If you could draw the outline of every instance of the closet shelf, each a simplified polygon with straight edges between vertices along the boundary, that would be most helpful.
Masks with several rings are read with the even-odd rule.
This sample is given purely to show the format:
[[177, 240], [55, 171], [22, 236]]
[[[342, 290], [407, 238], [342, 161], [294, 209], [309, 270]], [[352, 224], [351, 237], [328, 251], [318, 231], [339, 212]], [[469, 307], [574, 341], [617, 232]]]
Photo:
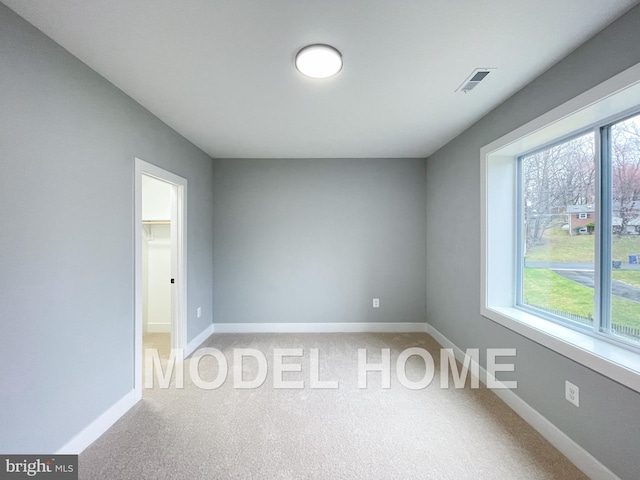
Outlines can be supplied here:
[[143, 220], [142, 223], [144, 225], [170, 225], [170, 220]]

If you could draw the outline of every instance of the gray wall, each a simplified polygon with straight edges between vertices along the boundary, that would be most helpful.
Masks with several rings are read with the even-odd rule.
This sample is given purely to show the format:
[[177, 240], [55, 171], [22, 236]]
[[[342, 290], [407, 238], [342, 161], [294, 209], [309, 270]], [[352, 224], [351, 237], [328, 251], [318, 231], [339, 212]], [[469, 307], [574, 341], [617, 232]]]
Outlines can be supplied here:
[[[479, 151], [483, 146], [640, 61], [640, 7], [636, 7], [429, 158], [427, 162], [427, 255], [427, 321], [461, 348], [516, 347], [517, 394], [623, 479], [639, 478], [638, 449], [640, 442], [640, 395], [480, 316], [480, 168]], [[580, 387], [580, 409], [575, 408], [564, 399], [564, 379], [568, 379]], [[450, 222], [452, 210], [460, 215], [455, 223]]]
[[[640, 60], [640, 8], [636, 8], [431, 157], [425, 166], [422, 160], [218, 160], [212, 160], [57, 45], [0, 4], [0, 371], [0, 452], [52, 452], [133, 388], [133, 158], [137, 156], [189, 179], [188, 339], [194, 338], [215, 318], [216, 322], [406, 322], [427, 320], [460, 347], [517, 347], [518, 394], [622, 478], [638, 478], [637, 447], [640, 443], [640, 395], [479, 316], [479, 148]], [[565, 378], [581, 386], [581, 407], [577, 410], [562, 398]], [[382, 299], [379, 311], [370, 308], [373, 296]], [[203, 318], [195, 319], [195, 307], [203, 306]], [[451, 210], [460, 217], [451, 224]]]
[[[425, 165], [422, 159], [235, 159], [214, 161], [214, 323], [278, 322], [425, 322]], [[380, 309], [372, 309], [373, 297], [380, 298]]]
[[[0, 452], [54, 452], [133, 388], [134, 272], [134, 157], [139, 157], [188, 179], [188, 270], [189, 298], [188, 339], [194, 337], [212, 323], [212, 160], [74, 57], [0, 4], [0, 386]], [[195, 319], [195, 307], [203, 306], [203, 317]]]

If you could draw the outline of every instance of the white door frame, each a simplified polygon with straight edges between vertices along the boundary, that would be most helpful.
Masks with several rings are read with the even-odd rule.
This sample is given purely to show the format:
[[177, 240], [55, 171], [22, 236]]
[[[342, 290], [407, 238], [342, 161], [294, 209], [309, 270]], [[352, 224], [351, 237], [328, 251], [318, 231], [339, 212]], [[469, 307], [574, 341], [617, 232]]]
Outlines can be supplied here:
[[186, 346], [187, 290], [187, 272], [186, 268], [187, 250], [187, 180], [163, 169], [135, 157], [135, 215], [134, 236], [135, 282], [134, 280], [135, 300], [134, 353], [134, 392], [136, 402], [142, 398], [142, 386], [143, 376], [142, 367], [143, 345], [143, 293], [142, 248], [143, 231], [142, 224], [142, 175], [150, 176], [173, 185], [172, 192], [176, 193], [175, 203], [172, 197], [172, 243], [175, 238], [175, 248], [172, 248], [172, 269], [175, 264], [174, 277], [175, 283], [172, 293], [172, 310], [171, 348], [184, 351]]

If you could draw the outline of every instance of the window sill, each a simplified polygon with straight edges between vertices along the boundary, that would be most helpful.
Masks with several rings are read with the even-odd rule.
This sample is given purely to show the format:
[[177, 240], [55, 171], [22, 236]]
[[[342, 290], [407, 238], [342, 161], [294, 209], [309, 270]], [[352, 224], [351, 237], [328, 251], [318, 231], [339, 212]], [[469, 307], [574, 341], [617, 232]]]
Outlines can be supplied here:
[[635, 391], [640, 392], [640, 354], [634, 352], [601, 339], [546, 320], [514, 307], [492, 307], [483, 308], [482, 315], [509, 329], [607, 377]]

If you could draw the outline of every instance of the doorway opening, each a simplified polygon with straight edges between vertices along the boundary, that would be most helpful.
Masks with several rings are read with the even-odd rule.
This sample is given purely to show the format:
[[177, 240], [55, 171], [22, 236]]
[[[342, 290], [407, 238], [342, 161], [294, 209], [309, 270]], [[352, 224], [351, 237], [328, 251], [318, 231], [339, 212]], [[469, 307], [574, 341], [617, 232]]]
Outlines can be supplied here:
[[171, 346], [171, 335], [173, 323], [172, 297], [173, 261], [175, 246], [173, 241], [171, 216], [172, 198], [176, 197], [175, 192], [176, 186], [143, 173], [142, 180], [142, 220], [143, 232], [142, 239], [143, 337], [143, 351], [149, 348], [157, 350], [161, 359], [165, 360], [169, 358]]
[[171, 350], [184, 351], [186, 335], [186, 195], [187, 181], [183, 178], [136, 158], [135, 189], [135, 335], [134, 348], [134, 389], [137, 401], [142, 397], [144, 353], [146, 348], [156, 349], [162, 361], [168, 359]]

